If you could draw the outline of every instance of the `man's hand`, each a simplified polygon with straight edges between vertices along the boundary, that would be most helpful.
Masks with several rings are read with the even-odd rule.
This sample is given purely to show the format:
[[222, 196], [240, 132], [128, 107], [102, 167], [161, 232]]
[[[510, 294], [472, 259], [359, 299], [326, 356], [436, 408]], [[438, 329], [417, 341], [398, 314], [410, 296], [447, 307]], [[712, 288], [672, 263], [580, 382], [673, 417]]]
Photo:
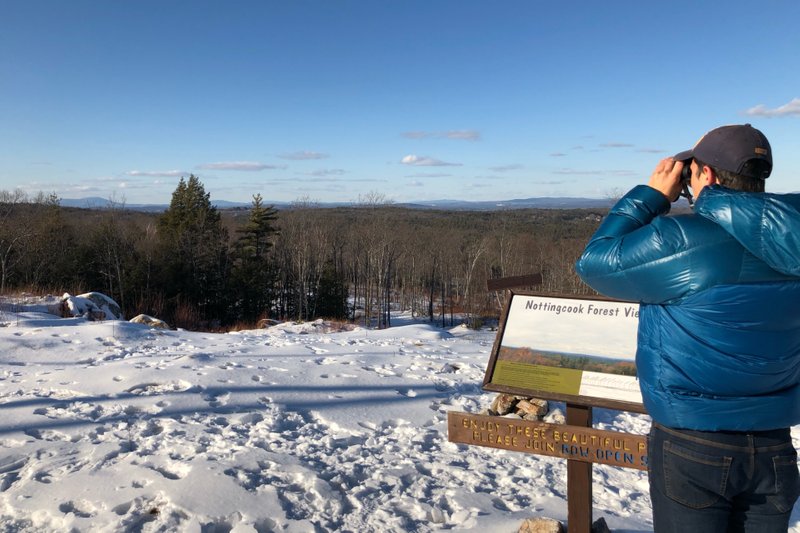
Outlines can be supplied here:
[[674, 202], [678, 198], [681, 189], [680, 178], [684, 163], [680, 161], [675, 161], [670, 157], [661, 160], [656, 167], [649, 180], [648, 185], [662, 193], [670, 202]]

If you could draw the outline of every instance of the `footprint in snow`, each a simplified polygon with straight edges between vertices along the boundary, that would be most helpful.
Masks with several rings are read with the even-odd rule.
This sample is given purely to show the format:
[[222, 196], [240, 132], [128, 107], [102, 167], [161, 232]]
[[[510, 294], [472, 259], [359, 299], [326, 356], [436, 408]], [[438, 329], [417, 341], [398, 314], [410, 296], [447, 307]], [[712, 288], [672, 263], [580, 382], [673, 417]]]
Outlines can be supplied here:
[[0, 474], [4, 474], [10, 472], [19, 470], [26, 464], [27, 460], [27, 456], [21, 455], [15, 455], [13, 456], [3, 457], [0, 461]]
[[24, 431], [26, 435], [37, 440], [42, 440], [51, 442], [62, 441], [67, 441], [71, 439], [68, 436], [58, 432], [49, 430], [29, 429]]
[[170, 382], [162, 383], [157, 382], [143, 383], [135, 385], [127, 389], [126, 392], [137, 395], [144, 396], [163, 394], [173, 392], [177, 392], [188, 391], [194, 388], [192, 384], [186, 381], [180, 380]]
[[76, 517], [83, 518], [90, 518], [96, 515], [96, 508], [92, 503], [85, 500], [75, 501], [70, 500], [59, 505], [59, 510], [64, 513], [73, 513]]
[[263, 415], [259, 413], [247, 413], [239, 418], [238, 422], [245, 425], [252, 425], [257, 424], [261, 422], [265, 419]]
[[19, 473], [27, 463], [27, 456], [16, 455], [0, 459], [0, 493], [4, 492], [10, 488], [14, 483], [20, 479]]
[[219, 392], [214, 392], [204, 395], [203, 399], [208, 402], [210, 406], [215, 408], [223, 406], [227, 404], [232, 394], [228, 391], [217, 391]]
[[159, 435], [164, 432], [164, 428], [158, 422], [154, 420], [150, 420], [147, 425], [139, 434], [143, 437], [151, 437]]
[[383, 376], [398, 376], [398, 373], [384, 367], [376, 367], [368, 365], [362, 367], [364, 370], [371, 371]]
[[183, 463], [174, 463], [170, 465], [161, 466], [149, 465], [151, 469], [159, 473], [167, 479], [170, 480], [178, 480], [184, 478], [190, 471], [192, 467], [190, 465]]

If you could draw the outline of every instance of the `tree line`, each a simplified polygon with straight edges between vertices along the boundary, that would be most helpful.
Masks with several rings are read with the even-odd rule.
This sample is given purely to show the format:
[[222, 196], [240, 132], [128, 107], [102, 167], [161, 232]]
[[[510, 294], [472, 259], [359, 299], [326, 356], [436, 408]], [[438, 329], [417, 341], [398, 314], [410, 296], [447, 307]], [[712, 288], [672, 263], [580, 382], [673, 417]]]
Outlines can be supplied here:
[[305, 199], [279, 211], [255, 195], [248, 209], [216, 209], [198, 177], [191, 175], [179, 183], [165, 212], [158, 214], [129, 210], [122, 203], [101, 209], [62, 208], [57, 197], [0, 191], [0, 294], [21, 290], [37, 291], [102, 292], [117, 300], [127, 317], [144, 312], [188, 329], [211, 329], [272, 319], [308, 320], [319, 317], [348, 320], [379, 327], [391, 326], [391, 311], [402, 309], [445, 325], [465, 316], [472, 326], [498, 315], [503, 295], [486, 290], [487, 279], [541, 273], [543, 282], [536, 290], [561, 294], [584, 294], [592, 292], [576, 276], [573, 264], [604, 213], [596, 210], [553, 210], [455, 211], [412, 209], [393, 205], [378, 194], [368, 194], [349, 207], [323, 208]]

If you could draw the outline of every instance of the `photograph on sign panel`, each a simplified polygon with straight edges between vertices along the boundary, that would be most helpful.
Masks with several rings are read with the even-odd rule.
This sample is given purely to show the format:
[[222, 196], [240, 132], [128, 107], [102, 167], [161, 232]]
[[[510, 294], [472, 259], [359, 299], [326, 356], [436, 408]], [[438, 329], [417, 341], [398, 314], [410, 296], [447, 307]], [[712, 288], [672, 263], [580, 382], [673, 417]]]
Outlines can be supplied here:
[[506, 321], [503, 327], [491, 383], [534, 390], [642, 403], [636, 378], [635, 355], [639, 304], [599, 300], [571, 299], [513, 294], [510, 302]]

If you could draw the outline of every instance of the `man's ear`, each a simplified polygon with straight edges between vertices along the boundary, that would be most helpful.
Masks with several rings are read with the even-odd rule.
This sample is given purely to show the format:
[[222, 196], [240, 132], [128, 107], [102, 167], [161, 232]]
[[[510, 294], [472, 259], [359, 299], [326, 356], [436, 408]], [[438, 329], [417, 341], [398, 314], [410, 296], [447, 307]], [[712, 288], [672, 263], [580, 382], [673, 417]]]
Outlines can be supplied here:
[[700, 176], [700, 180], [707, 186], [719, 183], [719, 181], [713, 169], [707, 165], [703, 165], [703, 171]]

